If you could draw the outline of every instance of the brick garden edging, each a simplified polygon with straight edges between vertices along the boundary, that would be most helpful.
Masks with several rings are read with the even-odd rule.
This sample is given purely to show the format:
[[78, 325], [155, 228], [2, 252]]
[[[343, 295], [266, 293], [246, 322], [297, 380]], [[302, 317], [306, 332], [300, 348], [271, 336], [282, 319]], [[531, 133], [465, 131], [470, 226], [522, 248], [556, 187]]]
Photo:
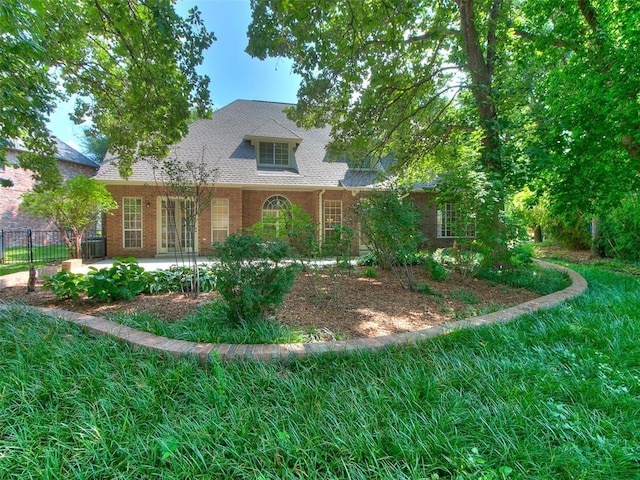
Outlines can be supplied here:
[[[111, 336], [130, 344], [166, 353], [175, 357], [189, 357], [196, 358], [202, 363], [206, 363], [213, 359], [228, 361], [244, 359], [261, 361], [272, 360], [286, 361], [294, 358], [330, 352], [348, 352], [363, 349], [377, 349], [393, 345], [409, 344], [464, 328], [508, 322], [522, 315], [550, 308], [581, 295], [588, 287], [587, 283], [581, 275], [565, 267], [542, 261], [535, 260], [541, 266], [567, 272], [571, 279], [572, 285], [561, 291], [546, 295], [500, 311], [452, 322], [418, 331], [368, 338], [317, 343], [274, 344], [260, 344], [254, 345], [238, 344], [197, 343], [158, 336], [100, 318], [75, 312], [39, 307], [38, 310], [46, 314], [81, 326], [86, 333]], [[2, 304], [0, 308], [7, 308]]]

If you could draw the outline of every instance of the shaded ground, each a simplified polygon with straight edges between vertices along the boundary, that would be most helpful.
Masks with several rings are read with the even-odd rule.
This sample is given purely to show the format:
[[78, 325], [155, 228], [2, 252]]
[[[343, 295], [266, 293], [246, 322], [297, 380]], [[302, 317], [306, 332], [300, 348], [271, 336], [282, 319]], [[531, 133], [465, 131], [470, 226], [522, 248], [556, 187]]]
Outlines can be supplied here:
[[[475, 279], [465, 279], [453, 273], [445, 282], [433, 282], [420, 269], [416, 269], [416, 276], [418, 280], [427, 284], [432, 294], [404, 291], [391, 273], [376, 269], [376, 278], [364, 278], [364, 269], [358, 269], [351, 274], [309, 273], [299, 275], [292, 291], [285, 299], [284, 305], [276, 312], [277, 319], [284, 324], [317, 332], [317, 340], [323, 340], [370, 337], [416, 330], [444, 323], [456, 319], [497, 310], [506, 306], [518, 304], [539, 296], [527, 290], [512, 288]], [[96, 316], [106, 316], [117, 311], [131, 312], [148, 311], [171, 322], [184, 317], [202, 304], [220, 297], [214, 293], [204, 293], [196, 300], [185, 298], [182, 294], [176, 293], [152, 296], [142, 295], [129, 302], [114, 302], [105, 304], [84, 298], [76, 300], [58, 300], [51, 292], [38, 288], [36, 292], [27, 294], [25, 287], [13, 287], [0, 291], [0, 301], [18, 301], [35, 306], [46, 306], [80, 312]]]

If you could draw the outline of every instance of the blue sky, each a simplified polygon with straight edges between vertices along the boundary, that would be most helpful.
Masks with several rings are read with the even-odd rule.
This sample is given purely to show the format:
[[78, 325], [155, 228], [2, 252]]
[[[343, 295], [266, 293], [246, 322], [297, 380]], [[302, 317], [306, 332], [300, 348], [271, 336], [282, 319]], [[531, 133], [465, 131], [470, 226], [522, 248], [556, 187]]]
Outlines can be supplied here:
[[[244, 52], [247, 45], [246, 33], [251, 17], [249, 0], [179, 0], [176, 6], [177, 13], [183, 15], [194, 6], [198, 7], [208, 30], [213, 32], [217, 39], [206, 53], [200, 72], [208, 75], [211, 79], [210, 90], [215, 109], [222, 107], [237, 99], [251, 99], [295, 103], [300, 78], [291, 72], [291, 61], [284, 59], [270, 59], [263, 61], [252, 58]], [[73, 104], [62, 104], [50, 119], [49, 127], [54, 135], [67, 143], [80, 150], [83, 127], [74, 125], [68, 116]]]

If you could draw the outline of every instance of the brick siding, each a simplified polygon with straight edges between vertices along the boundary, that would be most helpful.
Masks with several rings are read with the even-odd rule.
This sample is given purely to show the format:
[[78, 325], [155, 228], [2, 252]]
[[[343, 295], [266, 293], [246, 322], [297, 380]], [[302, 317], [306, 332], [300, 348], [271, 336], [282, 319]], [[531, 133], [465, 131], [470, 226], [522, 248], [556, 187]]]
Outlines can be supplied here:
[[[0, 187], [0, 230], [15, 230], [30, 229], [38, 231], [56, 230], [55, 226], [50, 222], [31, 218], [20, 211], [21, 195], [31, 191], [35, 183], [32, 177], [32, 172], [18, 167], [17, 152], [10, 149], [7, 153], [7, 163], [4, 168], [0, 167], [0, 178], [5, 178], [14, 182], [12, 187]], [[96, 169], [92, 167], [64, 161], [58, 161], [58, 167], [65, 180], [81, 175], [92, 177], [96, 174]]]

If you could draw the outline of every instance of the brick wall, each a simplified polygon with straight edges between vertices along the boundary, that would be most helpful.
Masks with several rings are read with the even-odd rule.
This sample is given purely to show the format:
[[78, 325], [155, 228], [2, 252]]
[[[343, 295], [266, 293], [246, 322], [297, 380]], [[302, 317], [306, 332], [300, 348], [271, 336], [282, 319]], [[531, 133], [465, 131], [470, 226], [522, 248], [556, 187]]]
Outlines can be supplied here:
[[427, 241], [427, 248], [433, 249], [449, 247], [453, 245], [453, 239], [447, 238], [437, 238], [437, 217], [438, 205], [436, 200], [437, 194], [433, 193], [421, 192], [419, 193], [413, 193], [411, 197], [416, 206], [421, 213], [422, 217], [421, 230]]
[[[165, 197], [162, 187], [133, 185], [106, 185], [119, 207], [105, 218], [105, 230], [107, 237], [107, 253], [109, 257], [122, 256], [132, 256], [140, 258], [157, 256], [159, 252], [158, 247], [159, 199]], [[311, 214], [314, 222], [320, 222], [319, 201], [320, 190], [302, 192], [271, 190], [244, 190], [240, 188], [216, 187], [214, 198], [220, 199], [225, 198], [229, 200], [229, 233], [241, 231], [262, 220], [262, 210], [265, 200], [274, 195], [281, 195]], [[123, 248], [122, 213], [123, 197], [141, 198], [143, 207], [143, 235], [142, 248], [128, 249]], [[201, 213], [198, 223], [198, 254], [207, 256], [211, 251], [212, 240], [211, 227], [211, 209], [209, 204]], [[324, 200], [341, 200], [343, 204], [343, 223], [353, 225], [353, 217], [350, 213], [357, 199], [351, 192], [340, 190], [338, 191], [326, 191], [323, 195]], [[354, 243], [354, 251], [357, 251], [357, 239]]]
[[[11, 150], [7, 152], [7, 164], [4, 168], [0, 167], [0, 177], [9, 179], [13, 182], [13, 186], [4, 188], [0, 186], [0, 229], [7, 230], [31, 229], [37, 231], [55, 230], [55, 226], [50, 222], [30, 218], [20, 211], [21, 195], [31, 191], [35, 183], [32, 178], [30, 171], [18, 167], [17, 152]], [[58, 166], [65, 180], [79, 175], [94, 176], [96, 172], [96, 168], [63, 161], [59, 161]]]

